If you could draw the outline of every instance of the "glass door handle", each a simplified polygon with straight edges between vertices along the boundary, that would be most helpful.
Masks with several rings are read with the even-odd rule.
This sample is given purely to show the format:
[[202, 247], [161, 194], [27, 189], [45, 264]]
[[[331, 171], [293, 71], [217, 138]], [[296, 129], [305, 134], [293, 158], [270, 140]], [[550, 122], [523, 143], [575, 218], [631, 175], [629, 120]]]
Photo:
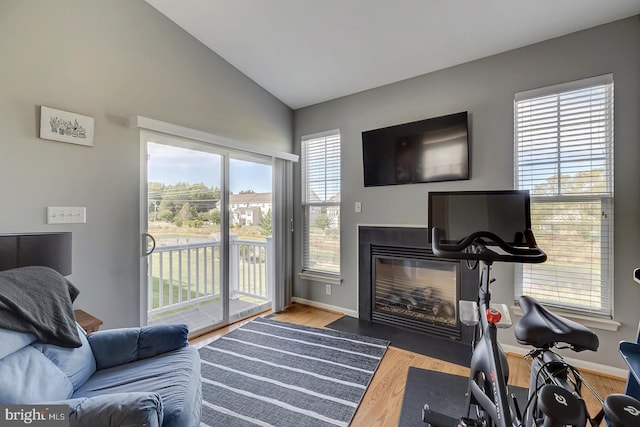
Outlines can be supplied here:
[[[154, 237], [150, 234], [148, 233], [142, 233], [142, 252], [144, 257], [151, 255], [154, 251], [156, 247], [156, 241]], [[148, 240], [151, 240], [152, 245], [150, 249], [148, 245]]]

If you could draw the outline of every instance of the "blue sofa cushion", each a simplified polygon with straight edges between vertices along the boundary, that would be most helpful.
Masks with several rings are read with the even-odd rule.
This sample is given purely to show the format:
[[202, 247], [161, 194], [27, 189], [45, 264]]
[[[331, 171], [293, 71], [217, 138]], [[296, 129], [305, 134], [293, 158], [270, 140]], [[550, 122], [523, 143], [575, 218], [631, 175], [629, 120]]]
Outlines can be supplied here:
[[169, 325], [156, 325], [139, 328], [126, 328], [100, 331], [90, 334], [88, 338], [96, 360], [97, 369], [104, 369], [151, 357], [183, 347], [188, 346], [188, 326], [179, 324], [171, 324]]
[[12, 353], [28, 345], [36, 340], [36, 336], [30, 333], [14, 331], [0, 328], [0, 360]]
[[164, 325], [147, 326], [140, 329], [138, 359], [144, 359], [149, 358], [165, 352], [171, 351], [188, 345], [188, 336], [189, 330], [187, 325], [181, 324], [168, 324]]
[[68, 377], [50, 360], [37, 349], [31, 346], [27, 346], [7, 356], [0, 361], [0, 401], [4, 404], [25, 404], [68, 399], [73, 392], [73, 386]]
[[180, 427], [193, 425], [199, 420], [201, 400], [200, 361], [196, 348], [191, 347], [185, 347], [154, 357], [97, 371], [84, 385], [75, 391], [72, 398], [90, 397], [112, 393], [145, 392], [158, 393], [161, 397], [164, 410], [164, 427]]
[[62, 347], [50, 344], [44, 344], [38, 343], [32, 345], [39, 350], [68, 376], [75, 390], [84, 384], [87, 380], [96, 370], [96, 363], [85, 333], [81, 327], [77, 324], [78, 333], [82, 346], [78, 348], [70, 348]]
[[162, 426], [163, 416], [163, 408], [160, 396], [156, 393], [135, 392], [131, 393], [116, 393], [88, 398], [76, 399], [70, 402], [69, 427], [78, 427], [115, 426], [122, 427], [134, 426], [157, 427]]
[[95, 332], [89, 335], [88, 339], [96, 360], [96, 368], [100, 370], [128, 363], [137, 360], [138, 350], [139, 328], [121, 328]]

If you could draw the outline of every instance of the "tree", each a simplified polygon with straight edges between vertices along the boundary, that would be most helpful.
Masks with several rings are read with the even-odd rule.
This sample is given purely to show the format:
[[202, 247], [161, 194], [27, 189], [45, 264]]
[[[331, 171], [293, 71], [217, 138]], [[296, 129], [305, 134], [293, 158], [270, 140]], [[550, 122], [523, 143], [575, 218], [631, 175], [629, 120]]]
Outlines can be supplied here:
[[260, 234], [264, 236], [271, 236], [272, 234], [272, 213], [270, 209], [266, 214], [261, 217], [261, 222], [259, 228]]
[[182, 211], [186, 203], [189, 203], [189, 209], [197, 216], [198, 212], [208, 214], [209, 211], [215, 207], [220, 198], [220, 189], [216, 187], [208, 187], [202, 183], [197, 183], [193, 184], [182, 182], [169, 185], [156, 182], [149, 182], [148, 187], [148, 193], [149, 201], [148, 205], [149, 218], [152, 220], [161, 220], [171, 222], [175, 222], [175, 220], [188, 221], [183, 218], [177, 218], [178, 213]]
[[217, 188], [210, 188], [201, 183], [190, 185], [186, 198], [187, 198], [198, 212], [206, 212], [210, 210], [220, 198], [220, 190]]
[[172, 221], [178, 209], [176, 204], [172, 201], [163, 199], [160, 203], [158, 209], [158, 215], [159, 219], [168, 221]]
[[329, 228], [331, 227], [333, 221], [331, 217], [324, 210], [315, 220], [315, 225], [316, 227], [321, 229], [324, 231]]
[[163, 209], [165, 210], [159, 210], [158, 213], [157, 219], [162, 220], [160, 221], [172, 222], [174, 217], [174, 215], [172, 211], [168, 209]]
[[215, 224], [219, 225], [221, 222], [221, 215], [220, 211], [216, 210], [210, 212], [210, 221]]
[[192, 207], [189, 202], [185, 203], [184, 203], [182, 207], [176, 216], [175, 219], [181, 221], [183, 224], [188, 222], [197, 217], [197, 212], [194, 207]]
[[555, 174], [546, 179], [546, 181], [535, 186], [532, 195], [539, 196], [551, 196], [558, 195], [559, 190], [558, 187], [560, 184], [560, 191], [563, 195], [582, 194], [591, 194], [598, 193], [602, 194], [606, 192], [606, 179], [603, 168], [596, 168], [591, 170], [578, 172], [574, 175], [563, 174], [561, 175]]

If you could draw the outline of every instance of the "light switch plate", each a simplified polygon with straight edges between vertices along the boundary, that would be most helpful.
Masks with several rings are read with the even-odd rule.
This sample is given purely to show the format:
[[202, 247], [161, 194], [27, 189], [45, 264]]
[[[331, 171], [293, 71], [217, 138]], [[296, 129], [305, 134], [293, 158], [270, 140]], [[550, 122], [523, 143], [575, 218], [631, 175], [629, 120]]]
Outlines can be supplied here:
[[86, 223], [86, 207], [47, 207], [47, 224], [72, 223]]

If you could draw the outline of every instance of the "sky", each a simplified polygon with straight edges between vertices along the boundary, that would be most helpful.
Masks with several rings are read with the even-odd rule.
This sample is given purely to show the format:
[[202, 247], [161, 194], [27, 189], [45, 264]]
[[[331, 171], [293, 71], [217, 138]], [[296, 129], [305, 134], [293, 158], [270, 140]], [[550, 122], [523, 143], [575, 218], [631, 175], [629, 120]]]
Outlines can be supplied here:
[[[202, 183], [209, 187], [221, 187], [220, 171], [221, 161], [221, 156], [205, 152], [158, 144], [148, 143], [148, 150], [149, 157], [148, 164], [148, 181], [153, 182], [159, 182], [165, 184], [174, 184], [180, 182], [184, 182], [189, 184]], [[271, 192], [272, 176], [271, 165], [260, 164], [231, 158], [230, 165], [230, 191], [236, 194], [242, 191], [252, 190], [257, 193]]]

